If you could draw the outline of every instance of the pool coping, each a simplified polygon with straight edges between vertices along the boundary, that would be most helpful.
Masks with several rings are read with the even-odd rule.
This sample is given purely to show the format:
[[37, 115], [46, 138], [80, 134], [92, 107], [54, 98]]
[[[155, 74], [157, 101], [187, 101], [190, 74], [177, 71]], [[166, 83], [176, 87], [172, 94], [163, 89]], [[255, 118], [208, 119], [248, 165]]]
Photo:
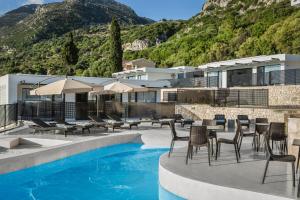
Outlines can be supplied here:
[[116, 134], [98, 137], [96, 138], [90, 138], [78, 141], [74, 141], [69, 143], [64, 144], [50, 147], [43, 148], [34, 152], [26, 153], [19, 155], [14, 156], [0, 159], [0, 174], [8, 173], [11, 172], [23, 169], [42, 164], [61, 159], [74, 155], [95, 149], [108, 146], [138, 141], [140, 140], [141, 135], [137, 133], [128, 133], [124, 134]]

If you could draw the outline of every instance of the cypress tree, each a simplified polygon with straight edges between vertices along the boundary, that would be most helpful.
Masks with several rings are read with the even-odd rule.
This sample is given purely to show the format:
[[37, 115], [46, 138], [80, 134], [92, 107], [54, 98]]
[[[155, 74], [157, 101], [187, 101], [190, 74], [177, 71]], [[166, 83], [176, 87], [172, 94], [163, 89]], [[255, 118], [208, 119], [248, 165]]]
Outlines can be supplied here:
[[122, 71], [122, 64], [123, 54], [121, 38], [121, 32], [120, 27], [116, 18], [113, 18], [111, 23], [110, 32], [110, 57], [111, 73]]
[[74, 67], [77, 63], [79, 58], [78, 52], [79, 54], [79, 50], [74, 42], [73, 37], [73, 35], [71, 31], [68, 36], [68, 38], [64, 44], [62, 52], [63, 56], [64, 63], [68, 66], [68, 70], [67, 75], [74, 75], [74, 71], [75, 71]]

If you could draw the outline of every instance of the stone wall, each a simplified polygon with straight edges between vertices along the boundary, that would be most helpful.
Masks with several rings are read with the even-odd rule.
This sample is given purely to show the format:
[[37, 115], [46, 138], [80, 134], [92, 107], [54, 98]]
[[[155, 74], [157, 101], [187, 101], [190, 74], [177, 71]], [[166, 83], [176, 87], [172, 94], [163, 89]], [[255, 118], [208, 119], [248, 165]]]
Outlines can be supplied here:
[[188, 118], [199, 119], [213, 119], [216, 113], [217, 114], [223, 114], [225, 115], [227, 119], [236, 119], [238, 114], [239, 115], [248, 115], [250, 119], [260, 118], [261, 117], [267, 118], [270, 120], [268, 121], [277, 122], [284, 122], [285, 120], [285, 114], [296, 113], [300, 113], [300, 110], [281, 110], [277, 109], [257, 108], [246, 108], [224, 107], [212, 107], [208, 105], [202, 105], [198, 104], [190, 105], [186, 105], [180, 104], [182, 105], [176, 105], [175, 110], [176, 113], [181, 113], [184, 117]]
[[278, 86], [274, 86], [254, 87], [235, 87], [232, 89], [268, 89], [269, 91], [269, 105], [272, 106], [280, 106], [285, 105], [283, 106], [290, 105], [300, 105], [300, 85], [280, 85]]

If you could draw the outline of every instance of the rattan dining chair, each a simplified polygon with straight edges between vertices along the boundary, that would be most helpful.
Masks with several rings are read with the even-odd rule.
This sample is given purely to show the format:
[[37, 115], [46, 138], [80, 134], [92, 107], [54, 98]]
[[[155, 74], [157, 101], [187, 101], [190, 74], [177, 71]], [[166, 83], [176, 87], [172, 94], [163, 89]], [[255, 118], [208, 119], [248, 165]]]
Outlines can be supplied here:
[[268, 123], [268, 119], [266, 118], [256, 118], [255, 121], [256, 125], [255, 126], [255, 131], [257, 135], [257, 142], [256, 146], [257, 148], [257, 152], [258, 152], [261, 146], [261, 139], [263, 136], [263, 142], [264, 140], [263, 144], [264, 146], [265, 140], [265, 135], [267, 134], [269, 127], [268, 125], [267, 126], [265, 125], [257, 125], [257, 123], [265, 124], [268, 124]]
[[[264, 172], [262, 182], [263, 185], [265, 182], [265, 180], [270, 161], [285, 162], [289, 162], [293, 165], [292, 166], [293, 186], [295, 187], [295, 165], [296, 157], [293, 155], [275, 155], [273, 152], [271, 147], [270, 146], [271, 134], [270, 130], [267, 135], [266, 133], [266, 138], [265, 143], [266, 141], [266, 146], [268, 154], [268, 156]], [[275, 125], [271, 123], [270, 129], [273, 129], [278, 126], [276, 125]]]
[[215, 156], [216, 161], [217, 159], [217, 157], [220, 156], [221, 149], [221, 145], [222, 143], [226, 144], [230, 144], [234, 145], [234, 146], [236, 157], [237, 162], [239, 162], [240, 155], [239, 148], [239, 143], [241, 130], [241, 126], [239, 120], [236, 120], [237, 124], [237, 127], [235, 135], [233, 139], [219, 138], [217, 141], [217, 148]]
[[[211, 142], [211, 151], [213, 156], [214, 151], [213, 146], [213, 141], [215, 138], [216, 147], [217, 145], [217, 134], [215, 130], [208, 130], [208, 136]], [[216, 126], [217, 124], [216, 120], [204, 119], [203, 118], [202, 125], [203, 126]]]
[[275, 143], [275, 144], [279, 142], [279, 149], [282, 154], [288, 154], [287, 137], [286, 133], [285, 132], [285, 123], [273, 122], [271, 123], [270, 124], [269, 132], [270, 136], [270, 139], [272, 143], [272, 150], [275, 150], [273, 149], [274, 145], [274, 141]]
[[197, 149], [201, 147], [207, 147], [208, 155], [208, 160], [209, 166], [211, 165], [210, 158], [210, 143], [209, 141], [207, 127], [205, 126], [192, 126], [190, 130], [190, 137], [188, 145], [187, 153], [186, 158], [186, 164], [188, 164], [188, 159], [191, 158], [192, 160], [193, 156], [193, 150], [195, 146]]
[[189, 137], [178, 136], [175, 128], [175, 124], [173, 120], [172, 120], [169, 122], [171, 130], [172, 138], [170, 146], [170, 150], [169, 151], [168, 157], [170, 157], [171, 153], [173, 152], [175, 141], [189, 141]]

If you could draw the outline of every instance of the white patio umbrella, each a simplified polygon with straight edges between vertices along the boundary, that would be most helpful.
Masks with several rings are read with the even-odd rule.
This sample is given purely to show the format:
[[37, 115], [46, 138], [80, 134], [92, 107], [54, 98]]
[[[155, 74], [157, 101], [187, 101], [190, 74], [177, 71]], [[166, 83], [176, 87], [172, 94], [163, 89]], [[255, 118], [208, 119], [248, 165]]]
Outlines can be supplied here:
[[46, 96], [47, 95], [57, 95], [71, 93], [82, 93], [89, 92], [93, 90], [93, 87], [90, 85], [86, 83], [83, 83], [83, 82], [70, 79], [63, 79], [65, 80], [60, 80], [41, 87], [35, 89], [30, 91], [30, 95]]
[[[150, 91], [149, 88], [144, 87], [137, 85], [132, 84], [118, 81], [117, 81], [115, 82], [114, 82], [104, 86], [102, 91], [94, 91], [90, 93], [95, 94], [99, 94], [97, 95], [106, 94], [125, 93], [136, 92], [146, 92]], [[126, 103], [126, 110], [128, 109], [128, 105]], [[97, 106], [97, 114], [98, 112], [98, 105]], [[126, 116], [125, 119], [126, 121]], [[96, 102], [98, 103], [98, 101]]]
[[[89, 84], [74, 80], [65, 78], [67, 79], [57, 81], [41, 87], [35, 89], [30, 91], [30, 95], [46, 96], [49, 95], [63, 95], [63, 106], [65, 106], [65, 94], [72, 93], [82, 93], [89, 92], [93, 90], [93, 87]], [[63, 120], [65, 117], [65, 113], [64, 111], [63, 114]], [[63, 111], [66, 109], [64, 108], [63, 108]]]
[[146, 92], [150, 90], [148, 88], [137, 85], [127, 83], [118, 81], [104, 86], [104, 91], [109, 91], [117, 93], [122, 93], [139, 92]]

